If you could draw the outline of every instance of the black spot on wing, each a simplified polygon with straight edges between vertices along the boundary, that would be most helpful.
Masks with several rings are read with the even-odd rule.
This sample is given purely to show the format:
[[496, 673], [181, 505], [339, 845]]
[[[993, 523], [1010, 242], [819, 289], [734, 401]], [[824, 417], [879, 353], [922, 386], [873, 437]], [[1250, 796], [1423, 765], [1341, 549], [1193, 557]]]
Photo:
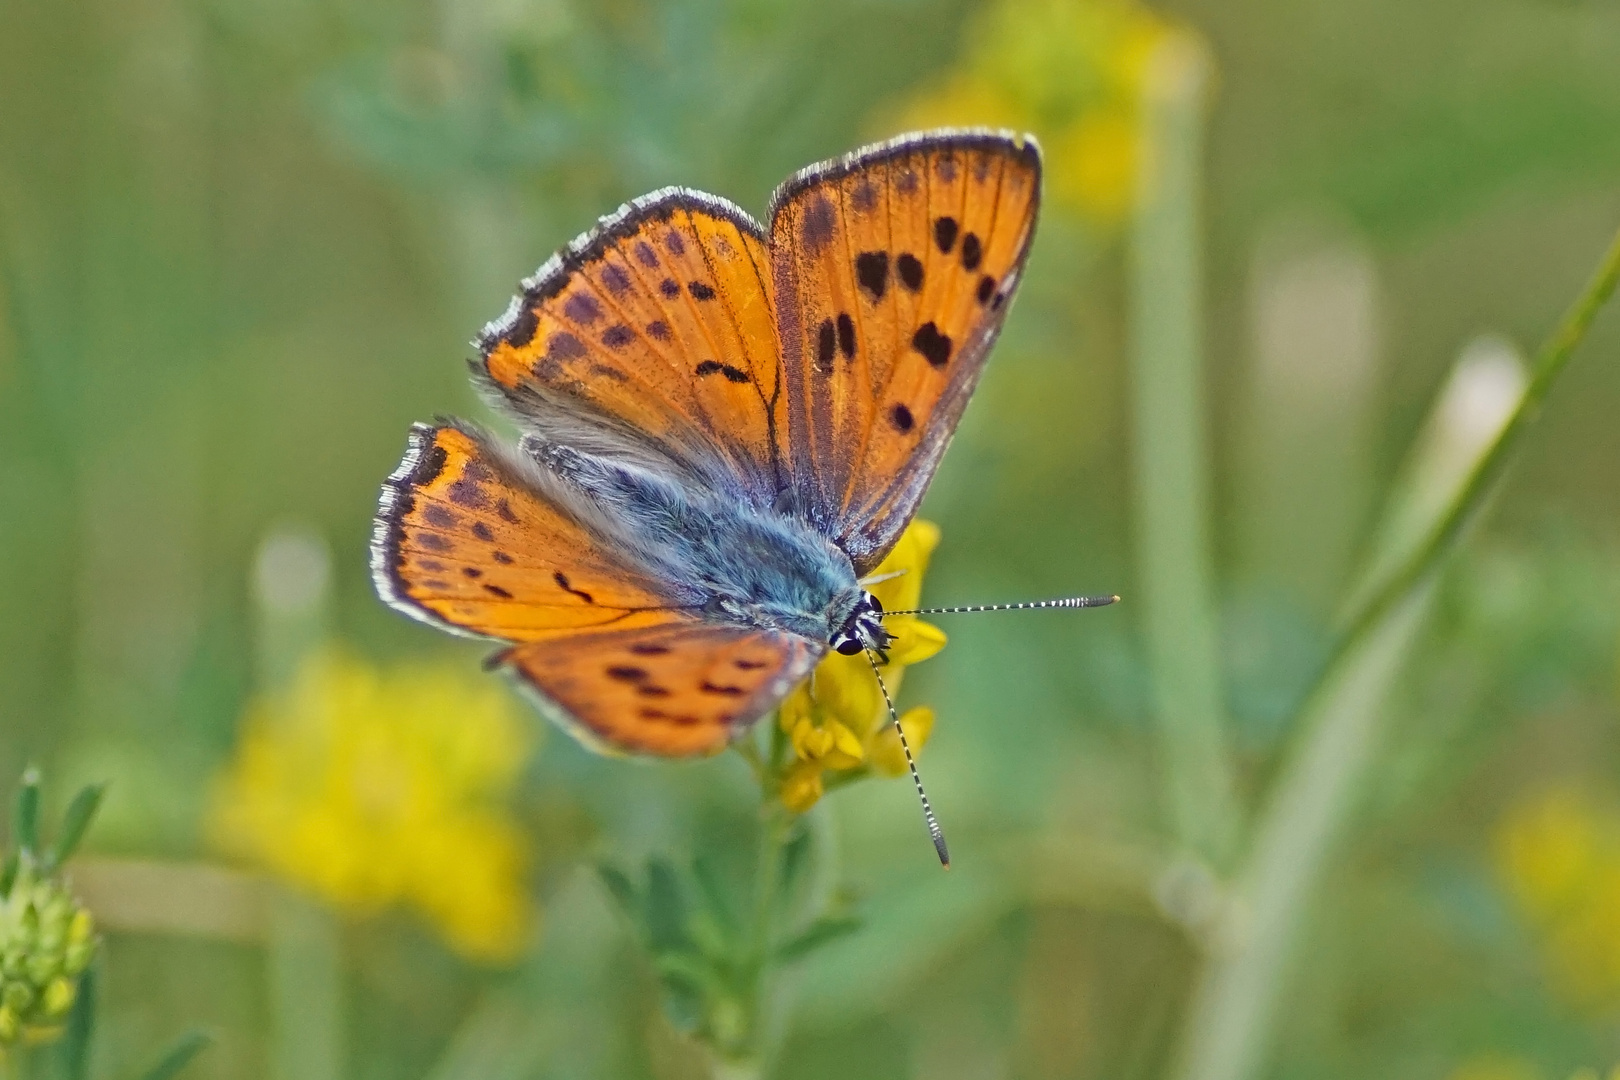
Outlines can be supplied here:
[[609, 291], [617, 295], [625, 293], [632, 288], [632, 280], [623, 268], [615, 265], [609, 265], [602, 271], [602, 282]]
[[896, 268], [898, 276], [904, 286], [912, 293], [916, 293], [921, 290], [924, 279], [924, 270], [921, 261], [910, 252], [899, 255], [896, 261]]
[[972, 272], [977, 270], [982, 260], [982, 244], [975, 233], [970, 232], [963, 238], [961, 254], [962, 265], [965, 270]]
[[667, 654], [673, 650], [668, 646], [651, 642], [643, 642], [630, 645], [628, 650], [633, 654], [646, 656]]
[[509, 591], [497, 585], [486, 583], [482, 587], [487, 592], [501, 599], [511, 599], [512, 595]]
[[673, 255], [678, 257], [685, 254], [685, 241], [677, 231], [671, 230], [665, 236], [664, 240], [666, 249]]
[[611, 348], [618, 349], [629, 345], [634, 339], [634, 332], [625, 324], [616, 324], [609, 327], [603, 332], [601, 340], [603, 344]]
[[504, 520], [512, 524], [519, 524], [520, 520], [513, 511], [507, 499], [502, 498], [497, 501], [496, 509], [499, 516]]
[[941, 333], [933, 321], [929, 321], [921, 326], [913, 336], [912, 347], [924, 357], [930, 365], [936, 368], [943, 368], [949, 360], [952, 348], [952, 342], [950, 337]]
[[890, 411], [890, 419], [894, 427], [901, 433], [909, 432], [914, 427], [914, 418], [909, 408], [904, 403], [896, 403]]
[[831, 241], [835, 227], [835, 211], [831, 202], [824, 196], [816, 196], [805, 209], [801, 224], [801, 242], [807, 254], [816, 255]]
[[836, 329], [839, 349], [846, 359], [853, 359], [856, 348], [855, 327], [848, 313], [841, 313], [837, 316]]
[[720, 363], [711, 359], [700, 362], [695, 368], [695, 374], [701, 378], [721, 372], [724, 366]]
[[958, 224], [954, 218], [949, 216], [941, 216], [935, 220], [933, 228], [934, 239], [941, 253], [949, 253], [955, 245], [959, 229]]
[[660, 342], [666, 342], [672, 339], [672, 333], [669, 324], [662, 320], [653, 320], [647, 324], [646, 329], [649, 336]]
[[568, 318], [577, 323], [589, 325], [601, 318], [601, 308], [592, 296], [582, 293], [571, 294], [563, 303], [563, 312]]
[[493, 533], [489, 526], [483, 522], [475, 522], [471, 530], [474, 536], [481, 540], [488, 542], [493, 541]]
[[699, 301], [710, 301], [716, 297], [716, 291], [706, 283], [699, 281], [690, 281], [688, 285], [688, 289], [693, 298]]
[[659, 288], [662, 295], [667, 299], [673, 300], [679, 297], [680, 293], [680, 288], [675, 279], [666, 277], [660, 281]]
[[454, 528], [460, 521], [458, 516], [446, 508], [436, 504], [429, 504], [423, 511], [422, 516], [427, 523], [438, 528], [447, 529]]
[[991, 277], [986, 275], [981, 277], [976, 290], [976, 298], [979, 304], [983, 305], [989, 302], [995, 291], [995, 280]]
[[835, 328], [832, 319], [824, 319], [818, 328], [816, 367], [818, 374], [829, 375], [833, 370], [833, 359], [837, 344]]
[[863, 178], [854, 189], [851, 195], [851, 203], [856, 211], [863, 214], [868, 213], [875, 208], [877, 201], [877, 189], [870, 179]]
[[889, 255], [886, 251], [863, 252], [856, 257], [856, 274], [860, 286], [866, 290], [874, 301], [881, 300], [886, 291], [889, 271]]
[[645, 267], [649, 269], [657, 269], [660, 264], [659, 259], [653, 247], [644, 240], [637, 242], [634, 247], [634, 252], [638, 261]]
[[648, 678], [649, 673], [646, 669], [631, 665], [614, 665], [606, 668], [605, 673], [608, 677], [617, 681], [636, 683]]
[[497, 562], [506, 565], [512, 564], [514, 560], [510, 555], [502, 551], [496, 550], [491, 553], [493, 559]]
[[584, 602], [588, 604], [595, 603], [592, 595], [588, 592], [573, 588], [567, 576], [561, 571], [555, 571], [553, 577], [557, 585], [565, 591], [580, 598]]

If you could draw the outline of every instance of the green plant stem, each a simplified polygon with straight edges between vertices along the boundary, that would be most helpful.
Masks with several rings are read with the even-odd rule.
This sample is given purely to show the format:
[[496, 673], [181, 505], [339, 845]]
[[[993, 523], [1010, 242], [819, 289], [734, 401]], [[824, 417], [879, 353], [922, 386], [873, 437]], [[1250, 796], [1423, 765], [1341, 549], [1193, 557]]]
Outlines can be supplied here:
[[1535, 358], [1531, 380], [1511, 418], [1488, 451], [1479, 460], [1457, 498], [1409, 558], [1381, 588], [1348, 616], [1330, 667], [1399, 603], [1455, 545], [1461, 534], [1486, 499], [1526, 429], [1538, 415], [1549, 390], [1585, 336], [1595, 316], [1613, 294], [1620, 279], [1620, 233], [1616, 235], [1592, 278]]
[[1218, 865], [1230, 848], [1237, 828], [1231, 766], [1226, 747], [1208, 527], [1208, 456], [1202, 383], [1201, 278], [1198, 207], [1204, 112], [1210, 61], [1202, 45], [1188, 34], [1172, 34], [1156, 48], [1144, 78], [1144, 150], [1130, 252], [1131, 364], [1137, 543], [1142, 616], [1151, 671], [1164, 802], [1172, 831], [1183, 849]]
[[1425, 539], [1349, 621], [1340, 644], [1305, 703], [1295, 725], [1300, 734], [1280, 769], [1230, 905], [1188, 1010], [1178, 1076], [1183, 1080], [1240, 1080], [1260, 1073], [1270, 1041], [1278, 1002], [1283, 1000], [1289, 957], [1338, 833], [1353, 808], [1356, 783], [1376, 760], [1376, 725], [1383, 701], [1420, 626], [1442, 564], [1489, 495], [1519, 439], [1620, 278], [1620, 237], [1617, 233], [1598, 270], [1537, 356], [1532, 378], [1514, 412], [1447, 506], [1439, 509]]
[[754, 910], [749, 933], [749, 945], [743, 968], [741, 981], [746, 996], [740, 1042], [736, 1047], [724, 1048], [715, 1065], [715, 1076], [732, 1080], [761, 1074], [767, 1043], [772, 976], [772, 954], [775, 942], [775, 917], [778, 905], [783, 851], [792, 820], [777, 800], [769, 785], [762, 784], [762, 799], [760, 833], [756, 858]]

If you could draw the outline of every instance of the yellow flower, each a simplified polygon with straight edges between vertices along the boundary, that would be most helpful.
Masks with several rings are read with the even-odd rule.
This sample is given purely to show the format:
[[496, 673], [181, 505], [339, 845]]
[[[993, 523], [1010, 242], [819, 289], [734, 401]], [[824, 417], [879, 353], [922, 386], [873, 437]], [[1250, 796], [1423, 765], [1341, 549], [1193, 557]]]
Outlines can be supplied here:
[[1496, 833], [1497, 866], [1518, 906], [1535, 928], [1559, 986], [1577, 1002], [1593, 1006], [1612, 1003], [1620, 996], [1620, 922], [1613, 914], [1620, 909], [1620, 810], [1574, 787], [1563, 787], [1522, 802], [1510, 810]]
[[[779, 725], [790, 741], [796, 757], [781, 779], [781, 799], [789, 809], [799, 813], [812, 807], [825, 791], [823, 772], [853, 770], [868, 765], [887, 776], [905, 772], [903, 754], [870, 660], [865, 653], [849, 656], [832, 653], [821, 661], [810, 678], [789, 696], [779, 712]], [[923, 576], [940, 534], [937, 525], [916, 519], [874, 574], [874, 578], [904, 570], [899, 576], [873, 585], [870, 589], [886, 610], [906, 610], [919, 606]], [[896, 695], [906, 667], [934, 656], [947, 643], [944, 633], [915, 616], [896, 616], [883, 621], [892, 638], [888, 662], [879, 667], [891, 696]], [[910, 710], [900, 719], [913, 753], [920, 752], [933, 727], [933, 710], [918, 708]]]
[[1141, 156], [1139, 115], [1148, 56], [1171, 34], [1187, 33], [1132, 0], [994, 0], [968, 28], [965, 52], [957, 68], [935, 87], [901, 105], [885, 126], [903, 128], [980, 125], [1035, 132], [1046, 148], [1048, 191], [1053, 202], [1105, 224], [1128, 214], [1138, 186]]
[[361, 914], [403, 905], [428, 917], [456, 950], [477, 960], [504, 961], [514, 959], [531, 938], [536, 916], [525, 884], [530, 860], [527, 838], [505, 805], [534, 744], [534, 729], [497, 682], [465, 676], [459, 669], [419, 666], [383, 672], [339, 654], [311, 658], [286, 694], [256, 702], [249, 709], [235, 757], [218, 782], [210, 827], [217, 844], [344, 908]]

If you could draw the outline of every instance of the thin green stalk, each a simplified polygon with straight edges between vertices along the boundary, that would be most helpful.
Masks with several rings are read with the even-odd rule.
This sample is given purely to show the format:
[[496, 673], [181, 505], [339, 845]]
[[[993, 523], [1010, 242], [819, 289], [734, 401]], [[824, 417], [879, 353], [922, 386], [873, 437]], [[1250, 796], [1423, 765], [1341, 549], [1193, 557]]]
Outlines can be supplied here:
[[772, 954], [775, 943], [775, 917], [778, 906], [783, 849], [791, 821], [768, 787], [762, 785], [762, 816], [756, 866], [755, 903], [743, 983], [747, 992], [742, 1042], [737, 1053], [717, 1062], [718, 1074], [730, 1078], [760, 1074], [766, 1051], [768, 1011], [772, 976]]
[[1479, 460], [1459, 496], [1410, 557], [1375, 594], [1349, 616], [1330, 666], [1367, 632], [1368, 628], [1380, 622], [1456, 544], [1460, 535], [1485, 500], [1525, 431], [1538, 414], [1548, 391], [1588, 331], [1590, 324], [1620, 283], [1620, 233], [1616, 235], [1594, 275], [1535, 358], [1531, 380], [1515, 411], [1491, 448]]
[[1356, 785], [1376, 759], [1377, 725], [1384, 699], [1419, 629], [1443, 561], [1481, 506], [1550, 388], [1620, 279], [1620, 238], [1618, 234], [1595, 275], [1538, 355], [1532, 379], [1511, 416], [1445, 507], [1438, 509], [1424, 540], [1350, 621], [1341, 643], [1305, 704], [1296, 725], [1301, 734], [1279, 772], [1231, 904], [1189, 1008], [1178, 1075], [1184, 1080], [1243, 1080], [1261, 1071], [1286, 985], [1288, 961], [1335, 840], [1353, 809]]
[[1162, 766], [1162, 790], [1173, 833], [1185, 850], [1218, 865], [1230, 849], [1237, 828], [1231, 764], [1227, 754], [1209, 534], [1208, 454], [1202, 380], [1200, 227], [1198, 210], [1203, 126], [1210, 61], [1200, 41], [1177, 32], [1156, 48], [1144, 80], [1144, 149], [1131, 248], [1131, 355], [1138, 569]]

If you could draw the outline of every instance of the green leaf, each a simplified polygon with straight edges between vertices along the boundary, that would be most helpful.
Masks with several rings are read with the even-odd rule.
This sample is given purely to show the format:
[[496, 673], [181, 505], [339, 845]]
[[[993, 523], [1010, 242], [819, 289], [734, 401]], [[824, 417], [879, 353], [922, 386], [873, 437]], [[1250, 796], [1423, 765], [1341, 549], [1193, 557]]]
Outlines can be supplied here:
[[784, 899], [791, 900], [794, 890], [810, 863], [813, 840], [811, 830], [806, 827], [802, 817], [794, 823], [794, 834], [782, 849], [781, 860], [780, 894]]
[[644, 918], [650, 949], [655, 954], [686, 950], [693, 944], [687, 927], [687, 910], [676, 871], [667, 860], [656, 858], [648, 860], [648, 888], [644, 914]]
[[640, 907], [640, 899], [635, 885], [625, 873], [617, 867], [604, 863], [597, 866], [597, 874], [606, 888], [627, 915], [639, 920], [641, 914]]
[[200, 1052], [214, 1042], [213, 1037], [205, 1032], [191, 1031], [181, 1036], [155, 1065], [143, 1074], [139, 1080], [169, 1080], [176, 1075]]
[[709, 914], [718, 927], [728, 935], [736, 930], [738, 922], [726, 894], [726, 889], [711, 861], [700, 856], [693, 860], [693, 877], [702, 900]]
[[803, 932], [780, 946], [776, 954], [779, 961], [786, 963], [799, 959], [821, 946], [846, 936], [860, 929], [864, 924], [860, 918], [850, 915], [828, 916], [817, 920]]
[[14, 823], [15, 835], [18, 847], [25, 856], [33, 856], [38, 850], [39, 772], [36, 767], [30, 766], [25, 770], [16, 797]]
[[44, 868], [47, 873], [62, 865], [74, 852], [82, 840], [96, 814], [105, 791], [105, 784], [93, 784], [82, 788], [75, 796], [66, 813], [61, 833], [53, 849], [44, 857]]
[[0, 899], [8, 898], [16, 878], [20, 865], [19, 853], [14, 850], [6, 855], [3, 866], [0, 866]]

